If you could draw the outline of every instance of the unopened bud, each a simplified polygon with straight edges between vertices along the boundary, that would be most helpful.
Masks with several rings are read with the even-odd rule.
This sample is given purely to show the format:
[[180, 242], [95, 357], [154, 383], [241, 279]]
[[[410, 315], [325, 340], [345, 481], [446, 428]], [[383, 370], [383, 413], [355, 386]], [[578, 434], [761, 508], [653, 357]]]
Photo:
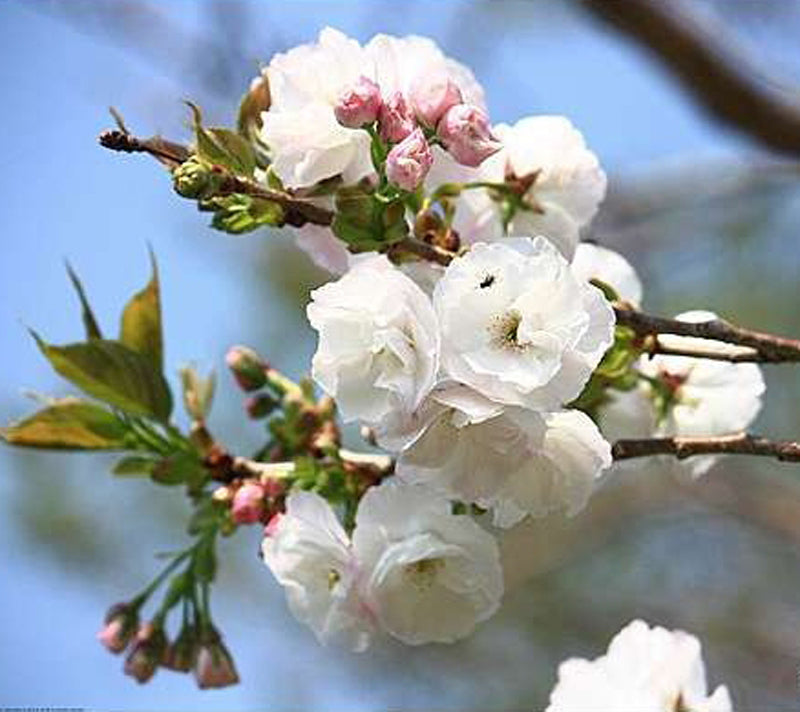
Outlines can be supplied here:
[[429, 145], [421, 129], [416, 128], [405, 138], [390, 150], [386, 162], [386, 178], [393, 184], [407, 191], [414, 191], [423, 181], [433, 163], [433, 155]]
[[232, 657], [216, 631], [212, 629], [202, 637], [194, 665], [194, 672], [197, 685], [202, 689], [226, 687], [238, 683], [239, 679]]
[[414, 117], [402, 93], [398, 91], [393, 93], [388, 99], [384, 100], [379, 113], [379, 121], [380, 135], [385, 141], [393, 143], [400, 142], [414, 130], [415, 126]]
[[236, 346], [229, 349], [226, 358], [226, 363], [233, 374], [239, 386], [245, 391], [254, 391], [264, 386], [267, 381], [266, 371], [268, 366], [254, 350], [244, 346]]
[[440, 121], [437, 128], [437, 133], [449, 153], [461, 164], [472, 167], [477, 167], [487, 158], [497, 152], [502, 147], [499, 141], [492, 135], [488, 117], [481, 109], [467, 104], [459, 104], [450, 108]]
[[334, 112], [338, 122], [348, 128], [359, 128], [372, 123], [377, 119], [382, 103], [379, 86], [367, 77], [363, 76], [358, 79], [356, 83], [341, 93], [334, 108]]
[[264, 502], [265, 492], [263, 487], [259, 482], [247, 481], [235, 493], [233, 499], [231, 509], [231, 518], [237, 524], [252, 524], [259, 521], [264, 511]]
[[195, 421], [202, 421], [207, 417], [212, 404], [216, 382], [215, 374], [211, 372], [207, 378], [201, 378], [193, 366], [188, 366], [180, 369], [179, 373], [182, 381], [184, 403], [187, 414]]
[[120, 653], [125, 649], [138, 628], [138, 610], [126, 602], [113, 605], [106, 614], [104, 627], [97, 634], [98, 639], [111, 653]]
[[130, 652], [125, 663], [124, 672], [135, 679], [140, 683], [145, 683], [152, 678], [163, 658], [167, 645], [167, 639], [162, 627], [152, 623], [146, 623], [141, 626], [137, 632]]
[[212, 172], [209, 166], [196, 156], [191, 156], [173, 171], [173, 183], [175, 191], [183, 197], [194, 199], [202, 197], [212, 182]]
[[423, 74], [412, 86], [410, 94], [410, 100], [411, 106], [417, 118], [427, 127], [434, 128], [442, 117], [452, 106], [462, 103], [463, 99], [460, 89], [449, 77], [443, 74], [431, 76]]
[[265, 393], [260, 393], [248, 398], [245, 402], [245, 409], [249, 417], [253, 419], [258, 419], [263, 418], [269, 415], [281, 404], [274, 398]]
[[179, 672], [187, 672], [191, 670], [196, 661], [198, 646], [198, 637], [196, 629], [192, 626], [184, 625], [175, 641], [168, 645], [165, 650], [162, 662], [163, 667]]

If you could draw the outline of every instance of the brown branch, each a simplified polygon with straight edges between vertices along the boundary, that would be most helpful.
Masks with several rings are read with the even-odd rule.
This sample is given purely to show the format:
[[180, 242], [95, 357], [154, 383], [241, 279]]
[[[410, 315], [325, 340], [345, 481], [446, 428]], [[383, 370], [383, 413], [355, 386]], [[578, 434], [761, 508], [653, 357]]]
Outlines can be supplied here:
[[172, 170], [189, 158], [190, 152], [188, 148], [182, 145], [168, 141], [157, 136], [146, 139], [140, 139], [131, 135], [121, 125], [121, 129], [105, 131], [99, 135], [98, 140], [101, 146], [110, 150], [129, 153], [147, 153], [161, 162]]
[[661, 0], [580, 0], [585, 8], [653, 53], [677, 78], [698, 103], [717, 119], [737, 128], [773, 150], [794, 155], [800, 154], [800, 103], [790, 98], [790, 91], [780, 92], [773, 89], [775, 81], [757, 78], [757, 73], [747, 60], [731, 49], [732, 42], [723, 38], [719, 27], [706, 28], [688, 11], [692, 3]]
[[670, 455], [682, 459], [699, 455], [733, 454], [772, 457], [784, 462], [800, 462], [800, 443], [789, 441], [775, 441], [745, 433], [714, 437], [672, 437], [637, 439], [624, 439], [616, 441], [612, 447], [612, 456], [615, 461], [658, 455]]
[[406, 237], [401, 241], [393, 245], [390, 249], [393, 251], [411, 253], [423, 259], [446, 267], [457, 255], [457, 254], [436, 246], [412, 237]]
[[[309, 223], [328, 227], [333, 222], [333, 212], [306, 200], [298, 198], [291, 194], [266, 188], [253, 181], [229, 173], [222, 183], [216, 195], [227, 195], [239, 193], [261, 198], [280, 204], [284, 211], [284, 223], [298, 228]], [[101, 146], [113, 151], [129, 153], [145, 153], [155, 158], [172, 170], [176, 168], [192, 155], [188, 147], [157, 137], [146, 139], [136, 138], [121, 127], [116, 130], [111, 130], [101, 133], [98, 140]], [[220, 166], [214, 169], [224, 171]]]
[[703, 322], [688, 322], [649, 315], [620, 305], [615, 305], [614, 309], [618, 325], [629, 327], [638, 335], [642, 337], [654, 336], [660, 334], [669, 334], [714, 340], [752, 349], [751, 353], [744, 352], [712, 355], [708, 350], [673, 348], [660, 344], [654, 339], [651, 349], [645, 342], [645, 350], [652, 354], [658, 353], [690, 356], [735, 362], [756, 362], [767, 363], [800, 362], [800, 341], [737, 327], [721, 319]]

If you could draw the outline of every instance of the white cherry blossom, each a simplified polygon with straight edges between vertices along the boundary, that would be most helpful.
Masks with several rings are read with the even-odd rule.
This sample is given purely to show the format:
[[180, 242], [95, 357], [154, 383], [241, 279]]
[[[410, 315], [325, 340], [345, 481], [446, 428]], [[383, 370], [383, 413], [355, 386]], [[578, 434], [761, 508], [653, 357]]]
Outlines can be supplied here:
[[504, 589], [497, 541], [466, 515], [452, 515], [449, 502], [428, 487], [389, 480], [380, 485], [369, 489], [360, 502], [353, 537], [353, 547], [363, 571], [362, 596], [383, 630], [405, 643], [414, 645], [435, 642], [452, 642], [469, 634], [479, 622], [486, 620], [497, 610]]
[[406, 481], [423, 482], [439, 489], [448, 497], [492, 509], [495, 526], [511, 527], [527, 515], [542, 516], [553, 511], [563, 511], [571, 515], [584, 507], [600, 474], [611, 462], [609, 446], [589, 417], [580, 411], [539, 412], [492, 402], [460, 384], [447, 384], [435, 389], [429, 398], [435, 405], [428, 407], [428, 422], [421, 433], [402, 451], [397, 464], [397, 475]]
[[413, 36], [401, 38], [378, 34], [364, 47], [335, 29], [325, 28], [320, 32], [317, 42], [300, 46], [274, 57], [265, 71], [271, 90], [271, 108], [262, 114], [261, 138], [268, 147], [276, 174], [288, 188], [309, 187], [324, 179], [340, 175], [347, 184], [373, 174], [368, 133], [362, 130], [346, 128], [337, 121], [334, 110], [343, 91], [355, 85], [363, 77], [377, 82], [384, 98], [399, 90], [407, 100], [419, 77], [424, 75], [445, 77], [453, 81], [466, 100], [483, 108], [485, 104], [483, 90], [467, 68], [444, 55], [432, 40]]
[[262, 558], [285, 591], [290, 610], [297, 619], [311, 628], [321, 643], [336, 642], [361, 652], [368, 646], [373, 625], [368, 611], [360, 601], [357, 591], [357, 567], [351, 552], [349, 539], [328, 503], [319, 495], [309, 492], [296, 492], [287, 497], [286, 512], [277, 516], [271, 521], [262, 544]]
[[700, 643], [696, 637], [680, 630], [670, 631], [660, 627], [652, 627], [640, 620], [634, 620], [613, 638], [606, 654], [592, 660], [574, 658], [561, 663], [558, 673], [558, 682], [552, 692], [546, 712], [662, 712], [732, 712], [732, 706], [727, 687], [719, 686], [709, 695]]
[[549, 241], [540, 236], [532, 239], [517, 238], [491, 244], [479, 243], [464, 255], [453, 260], [436, 286], [433, 297], [442, 332], [442, 365], [448, 377], [468, 385], [488, 398], [503, 403], [545, 410], [556, 409], [576, 398], [613, 339], [614, 314], [599, 289], [576, 279], [565, 259]]
[[583, 242], [578, 244], [572, 262], [573, 273], [582, 281], [597, 279], [612, 287], [622, 299], [636, 306], [641, 304], [643, 291], [641, 282], [636, 272], [629, 262], [620, 254], [610, 249], [591, 243]]
[[[674, 402], [666, 417], [656, 428], [656, 435], [701, 437], [733, 434], [745, 430], [755, 419], [761, 408], [765, 385], [760, 368], [755, 363], [734, 363], [716, 360], [668, 355], [658, 355], [650, 359], [642, 359], [640, 367], [642, 371], [652, 377], [659, 378], [674, 391]], [[742, 351], [740, 347], [704, 339], [669, 335], [660, 335], [659, 340], [663, 345], [675, 348], [692, 348], [723, 353]], [[676, 464], [696, 477], [706, 473], [719, 458], [715, 456], [697, 456]], [[691, 322], [701, 322], [716, 319], [716, 314], [699, 310], [679, 314], [675, 319]]]
[[[512, 177], [530, 184], [523, 196], [531, 209], [517, 211], [508, 227], [507, 236], [544, 235], [554, 243], [568, 260], [572, 258], [580, 236], [581, 229], [589, 224], [605, 195], [606, 177], [594, 153], [589, 150], [582, 135], [564, 116], [527, 116], [512, 126], [500, 124], [493, 127], [492, 131], [502, 144], [503, 148], [471, 172], [444, 162], [434, 176], [460, 182], [479, 181], [501, 183]], [[499, 205], [486, 190], [466, 190], [459, 200], [454, 225], [466, 242], [491, 242], [504, 237]]]
[[437, 321], [430, 300], [414, 282], [394, 267], [385, 256], [372, 254], [353, 258], [350, 270], [340, 279], [313, 291], [307, 312], [310, 323], [319, 333], [318, 347], [312, 362], [312, 375], [319, 385], [336, 400], [345, 421], [360, 419], [367, 423], [378, 425], [387, 418], [396, 418], [417, 408], [433, 385], [439, 363], [440, 339]]

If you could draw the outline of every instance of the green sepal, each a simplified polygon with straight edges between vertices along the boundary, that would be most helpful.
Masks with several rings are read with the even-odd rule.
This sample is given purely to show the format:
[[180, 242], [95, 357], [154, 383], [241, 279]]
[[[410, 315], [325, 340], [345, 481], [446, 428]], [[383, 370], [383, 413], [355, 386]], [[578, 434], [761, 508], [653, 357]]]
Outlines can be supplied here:
[[124, 450], [128, 444], [128, 426], [112, 412], [97, 404], [73, 398], [66, 398], [53, 402], [45, 408], [17, 423], [0, 429], [0, 438], [12, 445], [45, 449], [72, 450]]

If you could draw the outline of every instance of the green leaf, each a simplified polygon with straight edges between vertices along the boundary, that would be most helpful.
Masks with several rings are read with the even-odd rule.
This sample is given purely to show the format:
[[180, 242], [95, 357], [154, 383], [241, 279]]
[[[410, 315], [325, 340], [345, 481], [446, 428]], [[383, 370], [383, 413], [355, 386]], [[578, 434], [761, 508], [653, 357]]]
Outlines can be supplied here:
[[252, 177], [256, 166], [256, 159], [255, 154], [249, 142], [238, 133], [222, 128], [203, 128], [201, 112], [198, 107], [191, 102], [187, 102], [192, 112], [197, 145], [197, 152], [200, 157], [214, 164], [220, 165], [241, 176]]
[[154, 482], [165, 485], [191, 484], [205, 478], [207, 474], [200, 461], [196, 456], [186, 453], [178, 453], [167, 457], [157, 462], [150, 473]]
[[276, 202], [243, 194], [233, 194], [225, 196], [215, 197], [203, 202], [202, 209], [210, 209], [215, 211], [211, 225], [216, 229], [232, 234], [243, 234], [254, 230], [262, 226], [280, 226], [284, 224], [284, 211], [281, 205]]
[[16, 424], [0, 429], [0, 436], [7, 442], [14, 445], [47, 449], [82, 450], [117, 450], [126, 448], [127, 426], [110, 411], [96, 404], [73, 398], [67, 398], [54, 402], [42, 410]]
[[172, 397], [167, 383], [162, 374], [155, 369], [150, 359], [118, 342], [97, 339], [84, 343], [78, 343], [59, 346], [46, 343], [35, 332], [31, 332], [43, 354], [49, 360], [55, 371], [90, 395], [130, 414], [151, 417], [166, 423], [172, 410]]
[[67, 262], [66, 267], [69, 277], [76, 291], [82, 306], [82, 318], [86, 333], [87, 339], [102, 339], [102, 334], [81, 282], [69, 263]]
[[145, 288], [133, 296], [126, 306], [121, 317], [120, 342], [149, 359], [158, 371], [163, 370], [163, 343], [160, 298], [160, 289], [157, 265], [155, 259], [151, 251], [152, 276]]
[[403, 239], [408, 233], [408, 225], [405, 217], [406, 207], [401, 199], [382, 201], [369, 189], [362, 186], [346, 186], [337, 191], [335, 199], [336, 213], [331, 227], [334, 233], [347, 244], [351, 252], [376, 251], [384, 249], [390, 245]]
[[150, 476], [154, 467], [158, 462], [150, 457], [134, 455], [124, 457], [117, 462], [112, 470], [113, 474], [124, 477], [143, 476]]

